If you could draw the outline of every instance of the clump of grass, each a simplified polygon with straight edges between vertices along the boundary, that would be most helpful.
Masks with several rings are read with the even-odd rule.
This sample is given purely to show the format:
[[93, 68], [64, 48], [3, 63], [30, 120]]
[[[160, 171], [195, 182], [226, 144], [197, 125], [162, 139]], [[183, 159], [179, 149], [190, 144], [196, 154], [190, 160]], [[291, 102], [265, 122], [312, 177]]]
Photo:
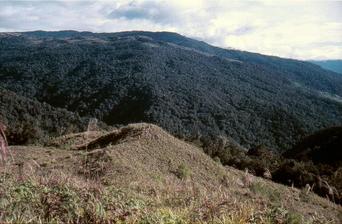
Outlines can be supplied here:
[[292, 212], [288, 212], [285, 216], [285, 224], [299, 224], [303, 223], [303, 222], [302, 218], [303, 219], [302, 215], [298, 214], [300, 213]]
[[185, 224], [189, 222], [187, 222], [170, 210], [168, 209], [161, 209], [156, 212], [151, 214], [145, 215], [139, 222], [139, 224]]
[[59, 181], [51, 185], [48, 181], [40, 182], [34, 179], [26, 179], [18, 184], [15, 180], [8, 178], [0, 186], [0, 223], [117, 223], [121, 222], [126, 223], [132, 218], [137, 219], [143, 215], [145, 210], [146, 205], [145, 201], [123, 190], [110, 187], [101, 189], [90, 184], [87, 186], [75, 186], [73, 179], [66, 183]]
[[[294, 211], [288, 210], [282, 206], [272, 206], [272, 207], [268, 209], [268, 213], [265, 216], [267, 219], [269, 223], [275, 223], [294, 224], [300, 224], [304, 223], [303, 216], [300, 214]], [[316, 222], [312, 220], [314, 222], [304, 222], [307, 223], [320, 223], [322, 222]], [[323, 223], [327, 223], [325, 222], [327, 221], [323, 222]]]
[[30, 222], [35, 223], [44, 220], [49, 221], [69, 222], [77, 219], [82, 216], [82, 209], [80, 196], [78, 192], [68, 186], [63, 186], [57, 185], [53, 187], [44, 186], [32, 180], [28, 180], [19, 184], [8, 185], [6, 191], [2, 192], [4, 194], [0, 206], [0, 210], [7, 212], [1, 215], [5, 223], [19, 223], [22, 219], [25, 223]]
[[185, 180], [191, 176], [191, 171], [189, 167], [183, 164], [179, 165], [175, 173], [176, 176], [180, 179]]
[[250, 185], [250, 189], [253, 193], [258, 194], [263, 197], [265, 197], [271, 201], [271, 202], [276, 204], [280, 202], [281, 198], [281, 193], [276, 189], [274, 189], [260, 182], [254, 182]]
[[299, 199], [300, 197], [301, 201], [305, 202], [309, 202], [310, 200], [311, 194], [310, 194], [311, 192], [304, 188], [302, 189], [301, 190], [299, 194]]
[[222, 164], [220, 157], [216, 156], [213, 158], [214, 161], [220, 164]]

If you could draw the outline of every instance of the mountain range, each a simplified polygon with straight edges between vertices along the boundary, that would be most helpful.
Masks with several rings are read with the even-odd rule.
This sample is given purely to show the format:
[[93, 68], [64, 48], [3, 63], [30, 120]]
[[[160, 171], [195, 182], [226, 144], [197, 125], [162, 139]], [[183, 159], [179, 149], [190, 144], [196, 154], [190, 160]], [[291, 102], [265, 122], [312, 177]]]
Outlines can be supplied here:
[[312, 60], [310, 62], [318, 65], [325, 69], [333, 71], [337, 73], [338, 73], [342, 74], [342, 60]]
[[[148, 122], [156, 124], [177, 136], [188, 139], [199, 139], [209, 136], [221, 136], [234, 139], [238, 143], [248, 148], [263, 144], [274, 150], [282, 152], [290, 148], [301, 138], [323, 128], [342, 125], [342, 76], [312, 63], [230, 49], [223, 49], [175, 33], [165, 32], [148, 32], [138, 31], [114, 33], [99, 33], [68, 31], [52, 32], [37, 31], [20, 33], [0, 33], [0, 87], [28, 100], [33, 100], [40, 104], [47, 104], [54, 108], [61, 108], [81, 117], [95, 117], [109, 125], [123, 125], [135, 122]], [[11, 112], [6, 110], [7, 106], [3, 104], [2, 120], [8, 120]], [[52, 126], [62, 126], [56, 121]], [[11, 101], [6, 105], [14, 105]], [[34, 120], [29, 124], [34, 126]], [[37, 105], [38, 110], [42, 109]]]

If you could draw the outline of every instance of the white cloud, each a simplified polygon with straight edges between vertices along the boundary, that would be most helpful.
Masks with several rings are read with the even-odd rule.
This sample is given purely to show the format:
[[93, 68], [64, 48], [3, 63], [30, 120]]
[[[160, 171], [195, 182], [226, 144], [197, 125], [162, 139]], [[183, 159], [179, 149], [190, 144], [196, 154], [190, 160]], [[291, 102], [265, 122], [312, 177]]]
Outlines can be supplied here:
[[222, 47], [230, 47], [250, 51], [286, 57], [305, 59], [342, 58], [342, 2], [324, 1], [319, 2], [305, 1], [234, 1], [220, 0], [216, 1], [194, 0], [143, 0], [89, 1], [68, 1], [0, 1], [0, 31], [57, 30], [71, 29], [76, 30], [85, 30], [97, 32], [113, 32], [131, 30], [144, 30], [157, 31], [164, 30], [178, 32], [184, 35], [197, 38]]

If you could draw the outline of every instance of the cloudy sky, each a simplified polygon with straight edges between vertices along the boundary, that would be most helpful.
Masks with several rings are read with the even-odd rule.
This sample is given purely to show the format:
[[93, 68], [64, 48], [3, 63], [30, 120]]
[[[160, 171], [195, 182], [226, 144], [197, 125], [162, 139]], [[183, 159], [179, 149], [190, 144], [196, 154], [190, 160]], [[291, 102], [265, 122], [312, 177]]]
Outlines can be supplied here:
[[342, 59], [342, 1], [287, 1], [283, 0], [263, 1], [196, 0], [123, 0], [101, 1], [39, 1], [35, 0], [27, 1], [0, 0], [0, 32], [42, 30], [72, 30], [102, 32], [112, 32], [132, 30], [171, 31], [202, 40], [214, 45], [227, 48], [232, 48], [291, 58], [306, 59]]

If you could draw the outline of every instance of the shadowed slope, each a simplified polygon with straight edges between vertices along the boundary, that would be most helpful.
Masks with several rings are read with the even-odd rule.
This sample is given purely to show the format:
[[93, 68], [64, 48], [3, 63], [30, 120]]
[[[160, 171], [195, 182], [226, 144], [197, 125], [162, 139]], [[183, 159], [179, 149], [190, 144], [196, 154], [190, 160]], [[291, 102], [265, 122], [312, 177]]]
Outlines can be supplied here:
[[326, 164], [332, 166], [338, 167], [342, 165], [342, 126], [340, 127], [333, 127], [318, 131], [311, 135], [307, 136], [300, 141], [293, 149], [287, 151], [285, 154], [286, 157], [296, 159], [302, 161], [311, 161], [317, 164]]

